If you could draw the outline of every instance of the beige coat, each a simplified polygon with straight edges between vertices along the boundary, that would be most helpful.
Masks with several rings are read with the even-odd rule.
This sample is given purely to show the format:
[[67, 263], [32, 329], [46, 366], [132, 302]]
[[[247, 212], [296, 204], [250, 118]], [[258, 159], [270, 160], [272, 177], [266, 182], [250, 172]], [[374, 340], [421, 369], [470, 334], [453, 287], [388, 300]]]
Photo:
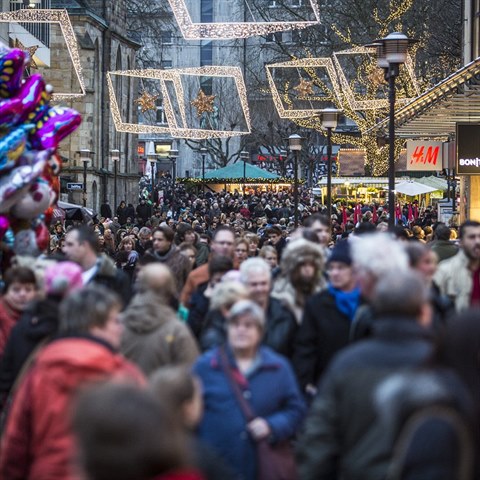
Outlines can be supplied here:
[[470, 261], [462, 249], [456, 255], [439, 263], [437, 272], [434, 277], [434, 282], [439, 288], [441, 293], [449, 297], [454, 302], [456, 311], [460, 311], [469, 308], [470, 304], [470, 298], [473, 286], [472, 273], [468, 266]]
[[124, 355], [133, 362], [147, 375], [151, 374], [156, 369], [166, 365], [179, 364], [192, 365], [199, 355], [199, 351], [195, 340], [188, 327], [180, 321], [173, 310], [162, 303], [160, 298], [151, 293], [142, 293], [136, 295], [122, 314], [122, 318], [125, 328], [122, 339], [121, 350]]

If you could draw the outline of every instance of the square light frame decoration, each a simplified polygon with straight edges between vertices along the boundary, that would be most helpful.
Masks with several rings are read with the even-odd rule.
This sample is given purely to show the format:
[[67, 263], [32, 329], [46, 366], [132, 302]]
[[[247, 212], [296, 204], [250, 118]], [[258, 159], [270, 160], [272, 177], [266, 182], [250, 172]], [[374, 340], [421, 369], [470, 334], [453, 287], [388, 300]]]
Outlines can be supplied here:
[[333, 90], [333, 94], [340, 105], [341, 99], [339, 94], [340, 90], [340, 86], [337, 79], [337, 75], [334, 67], [332, 59], [328, 57], [322, 58], [306, 58], [290, 61], [265, 65], [267, 78], [272, 95], [273, 101], [279, 116], [283, 119], [300, 119], [310, 117], [319, 113], [325, 107], [321, 107], [314, 109], [291, 109], [285, 108], [271, 72], [272, 68], [293, 68], [297, 69], [306, 68], [325, 68], [332, 84]]
[[184, 38], [188, 40], [208, 39], [213, 40], [224, 40], [244, 38], [255, 36], [259, 36], [277, 32], [298, 29], [303, 29], [316, 24], [320, 23], [320, 11], [316, 0], [307, 0], [310, 4], [316, 20], [304, 21], [266, 22], [223, 22], [201, 23], [194, 23], [188, 10], [185, 0], [168, 0], [177, 22]]
[[[154, 69], [119, 71], [112, 71], [107, 73], [107, 82], [111, 109], [115, 127], [117, 131], [137, 134], [146, 133], [167, 133], [176, 138], [198, 140], [216, 138], [226, 138], [251, 134], [251, 124], [247, 98], [247, 93], [242, 71], [239, 67], [217, 66], [202, 67], [164, 70]], [[181, 79], [182, 75], [205, 77], [232, 77], [235, 82], [239, 96], [243, 115], [248, 129], [241, 131], [211, 130], [196, 128], [188, 128], [178, 124], [172, 102], [165, 82], [172, 81], [176, 95], [179, 100], [180, 115], [183, 125], [187, 124], [186, 106], [183, 86]], [[159, 81], [164, 101], [164, 111], [169, 127], [163, 127], [152, 125], [126, 123], [122, 119], [112, 79], [114, 75], [119, 75]]]
[[80, 88], [81, 93], [64, 93], [54, 92], [51, 100], [56, 101], [80, 98], [86, 95], [86, 91], [76, 36], [67, 11], [66, 9], [21, 9], [13, 12], [0, 12], [0, 23], [45, 23], [58, 24], [62, 32], [74, 69]]
[[[353, 110], [358, 111], [374, 110], [388, 108], [389, 104], [388, 98], [382, 99], [358, 100], [350, 85], [339, 60], [338, 56], [343, 55], [371, 55], [372, 61], [376, 63], [376, 57], [375, 50], [364, 46], [362, 46], [333, 53], [333, 59], [337, 72], [342, 91], [346, 98], [349, 105]], [[416, 78], [413, 59], [408, 53], [407, 60], [404, 66], [415, 90], [417, 96], [420, 95], [420, 89]], [[412, 100], [412, 98], [397, 98], [396, 101], [400, 104], [405, 104]], [[382, 75], [384, 72], [378, 67]]]

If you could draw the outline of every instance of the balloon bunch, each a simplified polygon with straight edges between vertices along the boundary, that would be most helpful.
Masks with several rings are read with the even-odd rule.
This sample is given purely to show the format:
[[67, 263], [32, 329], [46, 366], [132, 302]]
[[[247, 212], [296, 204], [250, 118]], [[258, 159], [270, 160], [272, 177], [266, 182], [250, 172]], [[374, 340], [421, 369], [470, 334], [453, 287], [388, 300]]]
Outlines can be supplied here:
[[0, 44], [0, 241], [4, 250], [10, 250], [19, 255], [38, 255], [48, 246], [49, 238], [48, 228], [60, 190], [59, 174], [61, 169], [61, 162], [56, 152], [59, 142], [73, 132], [81, 124], [81, 115], [73, 109], [50, 105], [52, 87], [46, 84], [41, 75], [35, 74], [23, 80], [25, 69], [29, 66], [30, 58], [28, 53], [19, 49], [11, 49]]

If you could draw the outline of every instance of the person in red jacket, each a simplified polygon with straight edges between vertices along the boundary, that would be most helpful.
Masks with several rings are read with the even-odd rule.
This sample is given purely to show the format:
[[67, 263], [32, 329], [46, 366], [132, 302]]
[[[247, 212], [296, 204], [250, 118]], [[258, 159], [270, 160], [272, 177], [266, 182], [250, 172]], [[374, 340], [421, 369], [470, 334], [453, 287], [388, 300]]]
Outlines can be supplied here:
[[73, 293], [63, 301], [60, 307], [60, 336], [38, 352], [29, 371], [25, 375], [13, 399], [12, 408], [8, 415], [0, 453], [0, 478], [12, 480], [72, 480], [78, 478], [72, 464], [75, 450], [70, 421], [70, 412], [78, 391], [92, 384], [109, 380], [144, 385], [145, 379], [138, 369], [117, 352], [122, 334], [122, 326], [119, 320], [121, 301], [115, 294], [99, 285], [84, 288]]
[[26, 267], [19, 266], [10, 268], [6, 273], [4, 277], [4, 293], [0, 300], [0, 358], [3, 356], [4, 350], [12, 329], [19, 319], [29, 303], [34, 300], [38, 293], [36, 278], [32, 270]]

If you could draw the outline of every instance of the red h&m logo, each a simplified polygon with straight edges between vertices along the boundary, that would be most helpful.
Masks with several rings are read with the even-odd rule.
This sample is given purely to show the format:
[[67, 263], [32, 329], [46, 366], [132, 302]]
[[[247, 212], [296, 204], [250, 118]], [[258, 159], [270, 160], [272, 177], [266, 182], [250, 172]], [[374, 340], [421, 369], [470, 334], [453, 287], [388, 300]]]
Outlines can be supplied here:
[[439, 146], [429, 146], [425, 151], [425, 147], [422, 145], [416, 146], [414, 151], [411, 156], [410, 164], [431, 164], [436, 166], [437, 164], [440, 148]]

